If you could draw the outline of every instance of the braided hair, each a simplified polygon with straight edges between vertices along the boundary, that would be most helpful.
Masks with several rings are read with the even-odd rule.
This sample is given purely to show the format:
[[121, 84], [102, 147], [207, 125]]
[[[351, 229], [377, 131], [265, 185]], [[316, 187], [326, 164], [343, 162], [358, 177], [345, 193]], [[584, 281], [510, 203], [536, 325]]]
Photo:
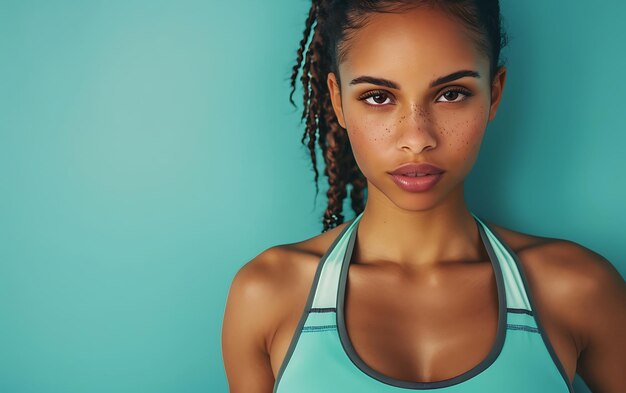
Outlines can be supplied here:
[[307, 121], [301, 141], [309, 150], [315, 175], [316, 197], [319, 192], [316, 147], [316, 141], [320, 148], [324, 162], [324, 175], [328, 178], [327, 207], [323, 215], [323, 233], [344, 222], [343, 205], [350, 185], [351, 208], [357, 215], [364, 210], [364, 194], [367, 190], [367, 181], [356, 163], [347, 133], [340, 125], [333, 110], [326, 79], [329, 72], [334, 73], [340, 86], [339, 64], [345, 59], [351, 39], [367, 21], [368, 16], [374, 13], [401, 12], [414, 7], [427, 6], [443, 10], [460, 21], [476, 44], [478, 50], [490, 59], [490, 79], [492, 83], [503, 63], [499, 63], [501, 50], [507, 45], [508, 39], [502, 28], [499, 0], [313, 0], [307, 17], [303, 37], [300, 42], [296, 62], [292, 69], [290, 101], [295, 108], [293, 97], [299, 72], [302, 68], [300, 79], [303, 87], [303, 110], [300, 121]]

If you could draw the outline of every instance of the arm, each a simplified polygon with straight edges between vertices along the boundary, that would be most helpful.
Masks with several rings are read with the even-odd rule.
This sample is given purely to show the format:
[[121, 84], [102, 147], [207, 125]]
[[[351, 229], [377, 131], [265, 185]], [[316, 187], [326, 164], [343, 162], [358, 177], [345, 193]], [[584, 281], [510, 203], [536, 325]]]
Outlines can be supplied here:
[[626, 284], [620, 274], [606, 259], [590, 250], [580, 247], [580, 258], [585, 260], [587, 280], [580, 287], [581, 293], [578, 298], [581, 302], [580, 329], [583, 339], [583, 347], [578, 362], [577, 371], [593, 392], [602, 393], [613, 393], [626, 392]]
[[232, 281], [226, 305], [222, 329], [222, 351], [225, 369], [231, 393], [271, 393], [274, 385], [274, 376], [271, 368], [268, 350], [268, 336], [272, 326], [272, 314], [268, 308], [271, 303], [268, 299], [272, 292], [271, 275], [269, 270], [264, 262], [264, 257], [262, 253], [242, 267], [237, 273]]

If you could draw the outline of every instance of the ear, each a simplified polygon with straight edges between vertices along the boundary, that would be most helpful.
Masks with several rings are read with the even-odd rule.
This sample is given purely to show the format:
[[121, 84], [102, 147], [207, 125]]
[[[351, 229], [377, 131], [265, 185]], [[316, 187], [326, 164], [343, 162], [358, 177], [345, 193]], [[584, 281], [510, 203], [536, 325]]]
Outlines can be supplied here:
[[494, 119], [503, 94], [503, 91], [506, 79], [506, 67], [502, 66], [496, 75], [494, 79], [491, 89], [491, 102], [489, 118], [489, 122]]
[[329, 72], [327, 78], [327, 84], [330, 95], [331, 102], [335, 113], [339, 123], [345, 130], [346, 128], [345, 121], [342, 107], [340, 87], [338, 83], [335, 75], [333, 72]]

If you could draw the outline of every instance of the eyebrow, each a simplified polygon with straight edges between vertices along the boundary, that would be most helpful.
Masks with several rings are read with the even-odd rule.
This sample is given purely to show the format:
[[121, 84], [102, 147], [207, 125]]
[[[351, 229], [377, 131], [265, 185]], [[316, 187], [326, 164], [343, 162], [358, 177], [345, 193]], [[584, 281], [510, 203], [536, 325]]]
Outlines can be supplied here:
[[[438, 78], [432, 81], [429, 86], [431, 88], [439, 85], [445, 83], [469, 76], [470, 77], [480, 78], [480, 74], [476, 71], [472, 70], [460, 70], [444, 76]], [[350, 81], [350, 85], [353, 85], [361, 83], [368, 83], [395, 89], [400, 89], [398, 84], [392, 81], [387, 79], [369, 76], [360, 76]]]

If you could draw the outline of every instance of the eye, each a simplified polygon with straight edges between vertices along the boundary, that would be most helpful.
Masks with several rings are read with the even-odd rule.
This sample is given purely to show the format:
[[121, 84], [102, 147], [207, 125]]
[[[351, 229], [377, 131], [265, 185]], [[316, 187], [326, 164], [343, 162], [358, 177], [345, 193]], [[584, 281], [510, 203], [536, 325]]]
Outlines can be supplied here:
[[[387, 92], [380, 90], [375, 90], [366, 93], [358, 97], [358, 99], [364, 101], [372, 106], [385, 106], [385, 103], [390, 97]], [[371, 99], [371, 101], [367, 100]]]
[[[458, 87], [454, 87], [442, 93], [440, 97], [444, 97], [445, 99], [451, 101], [436, 101], [439, 102], [443, 102], [454, 103], [463, 101], [473, 95], [470, 91], [464, 88]], [[460, 93], [463, 97], [461, 100], [456, 100], [459, 96]]]

